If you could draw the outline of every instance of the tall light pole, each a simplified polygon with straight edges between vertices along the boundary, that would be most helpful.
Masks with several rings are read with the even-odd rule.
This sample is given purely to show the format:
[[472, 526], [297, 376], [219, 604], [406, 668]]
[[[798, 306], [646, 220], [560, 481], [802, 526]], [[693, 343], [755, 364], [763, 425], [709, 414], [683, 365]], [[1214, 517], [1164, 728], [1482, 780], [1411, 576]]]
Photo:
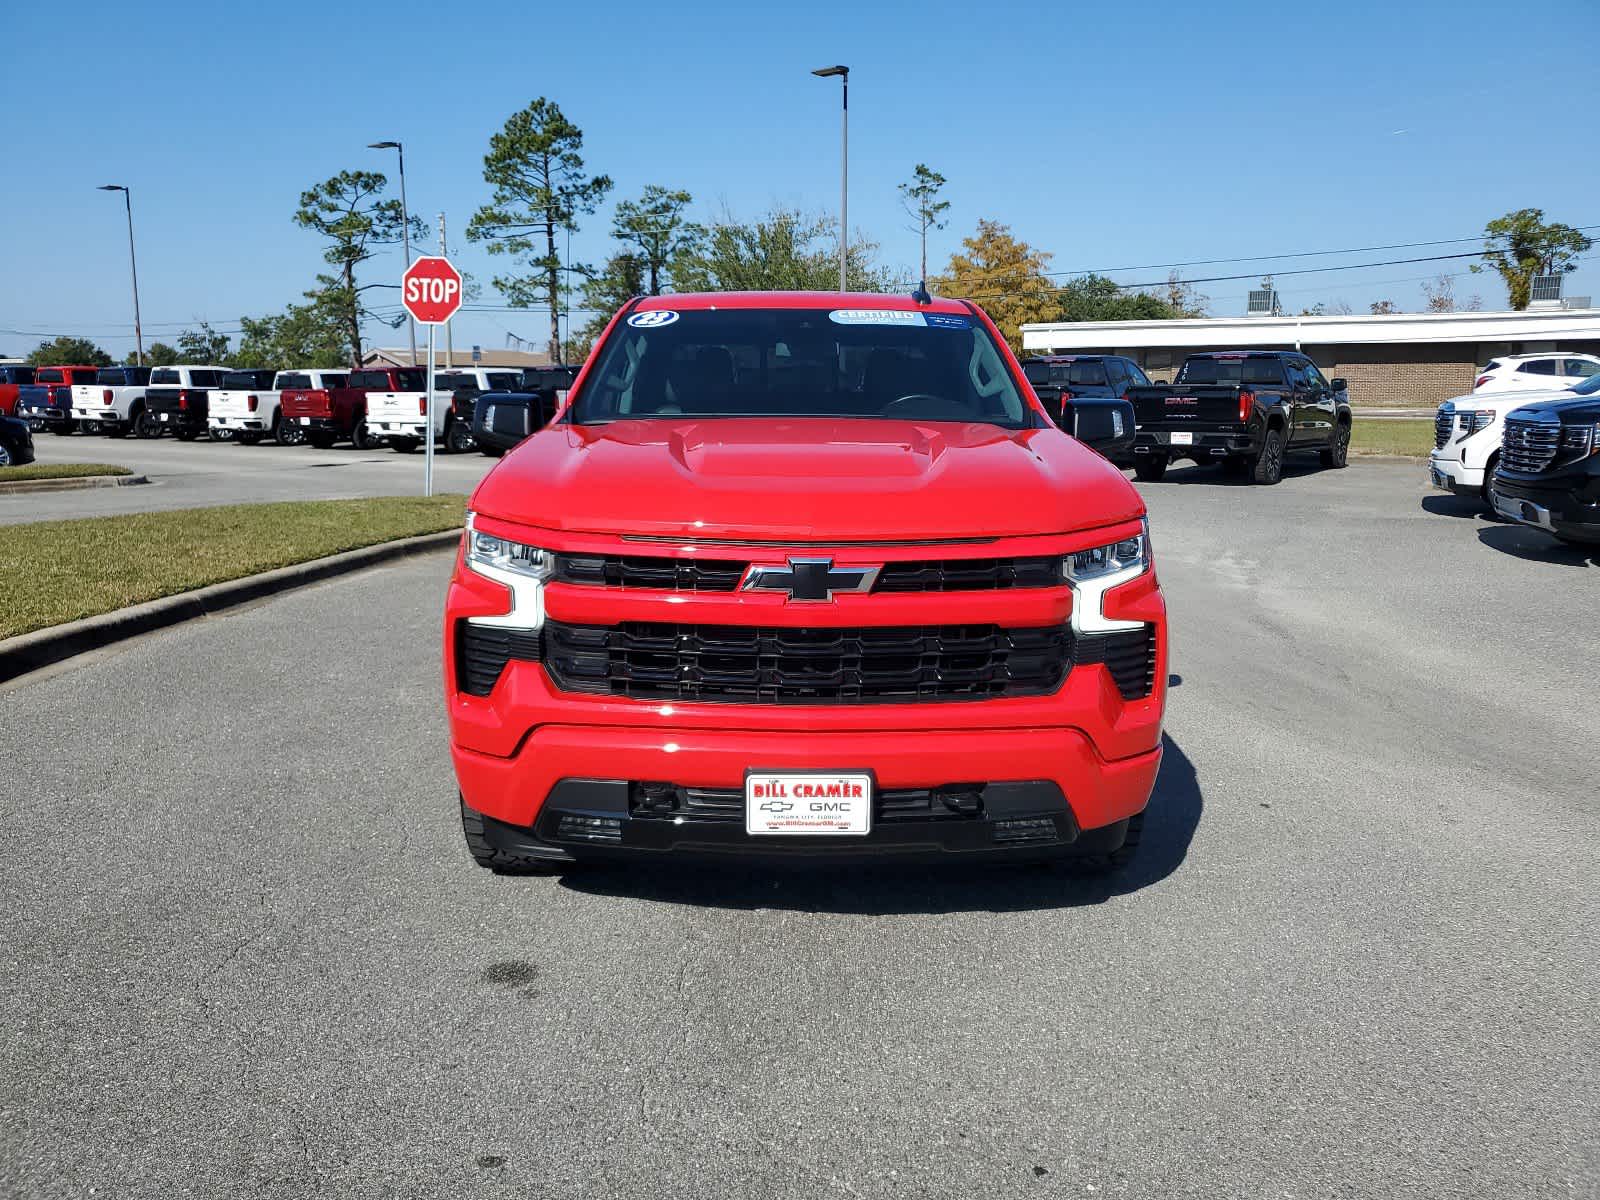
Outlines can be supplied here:
[[136, 342], [136, 364], [142, 366], [143, 362], [142, 347], [142, 334], [133, 229], [131, 217], [131, 195], [128, 187], [121, 185], [102, 185], [97, 189], [113, 192], [123, 192], [127, 217], [134, 306]]
[[840, 76], [842, 85], [841, 192], [840, 248], [840, 292], [847, 291], [848, 207], [848, 89], [849, 67], [842, 65], [834, 65], [813, 70], [813, 74], [820, 77]]
[[[409, 241], [409, 216], [406, 195], [403, 147], [400, 141], [381, 141], [369, 144], [369, 148], [380, 149], [396, 149], [399, 160], [399, 173], [402, 209], [402, 228], [404, 251], [406, 266], [410, 266], [412, 259]], [[408, 326], [410, 338], [410, 365], [415, 366], [417, 362], [417, 352], [415, 328], [415, 322], [408, 317]]]

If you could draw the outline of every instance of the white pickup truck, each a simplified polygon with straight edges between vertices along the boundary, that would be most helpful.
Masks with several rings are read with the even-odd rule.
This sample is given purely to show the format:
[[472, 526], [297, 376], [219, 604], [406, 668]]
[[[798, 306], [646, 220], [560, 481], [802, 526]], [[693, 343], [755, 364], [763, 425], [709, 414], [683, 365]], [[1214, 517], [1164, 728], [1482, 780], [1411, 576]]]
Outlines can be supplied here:
[[[436, 371], [433, 408], [432, 436], [450, 452], [462, 452], [472, 448], [472, 400], [479, 392], [515, 390], [521, 377], [516, 371], [477, 368]], [[369, 393], [367, 401], [367, 431], [369, 437], [386, 441], [398, 453], [412, 453], [421, 445], [425, 426], [424, 390]]]
[[1440, 490], [1479, 499], [1493, 512], [1494, 473], [1501, 450], [1506, 415], [1517, 409], [1548, 402], [1571, 399], [1576, 394], [1592, 394], [1600, 390], [1600, 373], [1570, 387], [1536, 391], [1525, 388], [1478, 391], [1443, 402], [1437, 411], [1435, 425], [1435, 446], [1430, 456], [1430, 482]]
[[158, 430], [151, 428], [144, 418], [146, 393], [152, 368], [136, 366], [99, 368], [93, 383], [73, 384], [71, 400], [72, 416], [87, 430], [98, 426], [100, 431], [114, 437], [124, 437], [131, 431], [137, 431], [141, 437], [157, 437]]
[[[296, 444], [304, 440], [304, 433], [297, 424], [281, 422], [279, 418], [281, 392], [288, 386], [299, 386], [298, 381], [308, 378], [319, 378], [324, 373], [317, 371], [276, 371], [251, 369], [229, 371], [209, 403], [208, 427], [213, 436], [232, 433], [239, 443], [253, 446], [269, 435], [280, 445]], [[341, 378], [348, 373], [336, 372]]]

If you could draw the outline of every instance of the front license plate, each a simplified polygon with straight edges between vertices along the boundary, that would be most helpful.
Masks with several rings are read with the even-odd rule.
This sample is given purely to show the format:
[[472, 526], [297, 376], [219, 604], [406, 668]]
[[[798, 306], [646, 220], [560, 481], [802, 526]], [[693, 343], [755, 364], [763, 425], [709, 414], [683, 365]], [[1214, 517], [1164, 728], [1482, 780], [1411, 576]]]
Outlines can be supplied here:
[[751, 772], [745, 776], [746, 833], [752, 835], [861, 836], [870, 832], [873, 778], [863, 772]]
[[1194, 436], [1192, 432], [1173, 432], [1170, 436], [1170, 443], [1174, 445], [1192, 445], [1194, 441]]

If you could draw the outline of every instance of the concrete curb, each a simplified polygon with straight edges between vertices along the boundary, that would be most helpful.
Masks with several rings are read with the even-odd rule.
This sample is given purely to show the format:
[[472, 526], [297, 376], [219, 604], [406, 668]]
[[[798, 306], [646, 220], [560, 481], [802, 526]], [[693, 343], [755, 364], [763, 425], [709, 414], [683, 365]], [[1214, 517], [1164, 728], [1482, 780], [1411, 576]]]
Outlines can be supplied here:
[[142, 485], [150, 483], [144, 475], [126, 475], [120, 476], [100, 475], [71, 477], [55, 479], [36, 479], [0, 481], [0, 495]]
[[203, 617], [253, 600], [404, 557], [455, 546], [461, 537], [460, 528], [375, 545], [221, 583], [0, 641], [0, 684], [80, 654], [159, 629]]

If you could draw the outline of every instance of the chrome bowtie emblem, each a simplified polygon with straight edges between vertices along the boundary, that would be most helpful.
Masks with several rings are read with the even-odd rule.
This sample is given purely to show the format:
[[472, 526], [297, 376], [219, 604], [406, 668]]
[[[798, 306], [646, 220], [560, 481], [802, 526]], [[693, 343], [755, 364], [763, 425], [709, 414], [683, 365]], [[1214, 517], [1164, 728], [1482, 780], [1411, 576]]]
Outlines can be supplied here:
[[753, 565], [746, 571], [741, 590], [764, 590], [787, 591], [792, 601], [831, 601], [835, 593], [846, 592], [864, 593], [870, 591], [881, 569], [876, 566], [834, 566], [832, 558], [790, 558], [786, 565]]

